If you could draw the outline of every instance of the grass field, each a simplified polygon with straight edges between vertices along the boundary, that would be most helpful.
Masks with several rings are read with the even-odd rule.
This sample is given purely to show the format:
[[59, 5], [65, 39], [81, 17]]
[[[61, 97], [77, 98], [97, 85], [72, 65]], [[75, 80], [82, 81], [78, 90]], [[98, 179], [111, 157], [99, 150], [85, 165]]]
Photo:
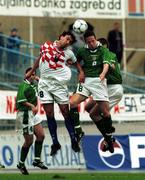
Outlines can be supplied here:
[[92, 172], [84, 173], [80, 172], [82, 173], [44, 173], [31, 173], [31, 174], [27, 176], [23, 175], [16, 173], [18, 174], [0, 174], [0, 180], [141, 180], [145, 179], [145, 173], [139, 173], [141, 172], [136, 173], [132, 172], [130, 173], [118, 172], [110, 173], [106, 172], [102, 173], [96, 172], [97, 173]]

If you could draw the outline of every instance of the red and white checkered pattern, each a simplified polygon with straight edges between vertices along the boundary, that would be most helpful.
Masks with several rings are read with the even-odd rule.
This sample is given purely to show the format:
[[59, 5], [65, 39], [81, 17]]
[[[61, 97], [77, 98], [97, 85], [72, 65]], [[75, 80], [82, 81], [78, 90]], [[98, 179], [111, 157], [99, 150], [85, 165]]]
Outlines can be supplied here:
[[[45, 42], [42, 46], [41, 44], [40, 53], [42, 58], [42, 62], [47, 61], [49, 65], [49, 68], [54, 69], [61, 68], [64, 66], [61, 64], [65, 62], [64, 56], [65, 58], [65, 55], [63, 51], [64, 50], [59, 49], [59, 50], [57, 49], [55, 41], [54, 43], [53, 43], [49, 41]], [[57, 58], [57, 62], [56, 60], [55, 58]]]

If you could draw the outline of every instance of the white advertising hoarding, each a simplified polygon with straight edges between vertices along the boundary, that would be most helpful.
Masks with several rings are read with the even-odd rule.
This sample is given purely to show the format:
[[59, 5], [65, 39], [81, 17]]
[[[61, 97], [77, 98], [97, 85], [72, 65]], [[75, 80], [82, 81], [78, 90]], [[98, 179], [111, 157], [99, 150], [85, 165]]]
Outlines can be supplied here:
[[125, 0], [16, 0], [18, 1], [12, 0], [0, 0], [0, 15], [9, 16], [28, 16], [35, 17], [33, 16], [41, 17], [45, 16], [52, 17], [58, 17], [89, 18], [118, 18], [120, 19], [125, 17]]
[[[124, 95], [120, 103], [113, 108], [111, 112], [112, 116], [112, 119], [115, 121], [144, 121], [145, 119], [145, 94], [124, 94]], [[16, 91], [4, 91], [0, 90], [0, 119], [15, 119], [16, 117], [16, 108], [15, 103], [16, 95]], [[91, 121], [91, 120], [88, 113], [84, 110], [85, 108], [85, 104], [87, 103], [88, 99], [79, 105], [80, 119], [82, 121]], [[57, 104], [55, 104], [55, 115], [56, 119], [62, 121], [63, 119], [61, 113]], [[46, 117], [42, 106], [39, 101], [39, 116], [44, 120], [46, 120]]]
[[[70, 141], [69, 136], [65, 135], [59, 135], [59, 139], [61, 144], [61, 151], [60, 149], [55, 157], [50, 156], [51, 146], [51, 140], [50, 136], [47, 135], [45, 138], [41, 155], [42, 161], [47, 165], [49, 169], [77, 169], [82, 168], [80, 169], [85, 169], [85, 162], [84, 157], [82, 152], [80, 153], [76, 153], [72, 150]], [[22, 135], [18, 134], [15, 134], [11, 135], [1, 135], [0, 138], [0, 144], [1, 144], [0, 148], [0, 152], [1, 156], [0, 159], [2, 163], [6, 166], [6, 169], [16, 169], [18, 161], [19, 161], [21, 148], [24, 141], [24, 139]], [[34, 167], [32, 163], [34, 159], [34, 143], [30, 148], [25, 164], [28, 169], [34, 169]]]

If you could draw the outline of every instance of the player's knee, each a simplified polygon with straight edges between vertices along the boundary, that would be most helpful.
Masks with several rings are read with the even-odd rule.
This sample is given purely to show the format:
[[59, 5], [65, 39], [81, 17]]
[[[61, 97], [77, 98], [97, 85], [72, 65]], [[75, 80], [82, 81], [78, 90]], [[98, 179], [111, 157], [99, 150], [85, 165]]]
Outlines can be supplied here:
[[50, 113], [46, 114], [47, 120], [54, 118], [54, 114], [52, 113], [48, 114]]
[[70, 100], [70, 108], [76, 108], [78, 105], [76, 100]]
[[103, 117], [106, 118], [110, 118], [111, 116], [110, 112], [109, 111], [105, 111], [104, 113], [103, 111]]
[[40, 134], [36, 139], [38, 141], [43, 142], [45, 138], [45, 135], [44, 134]]
[[85, 109], [88, 113], [92, 110], [91, 109], [96, 105], [96, 102], [92, 100], [91, 100], [86, 104]]
[[64, 118], [64, 119], [68, 119], [70, 116], [70, 115], [69, 111], [63, 111], [62, 114]]
[[26, 147], [30, 147], [33, 143], [33, 139], [30, 139], [26, 141], [25, 142], [24, 146]]

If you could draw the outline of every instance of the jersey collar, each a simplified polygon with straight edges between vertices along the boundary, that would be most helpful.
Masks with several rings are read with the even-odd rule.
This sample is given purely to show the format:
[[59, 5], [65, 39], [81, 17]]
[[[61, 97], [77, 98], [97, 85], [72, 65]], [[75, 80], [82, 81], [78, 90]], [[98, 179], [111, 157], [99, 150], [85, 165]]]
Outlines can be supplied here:
[[24, 79], [24, 82], [28, 84], [31, 84], [30, 81], [29, 81], [26, 79]]
[[98, 47], [102, 46], [100, 42], [98, 41], [96, 41], [96, 48], [92, 50], [93, 49], [89, 49], [88, 45], [86, 43], [85, 48], [87, 49], [91, 52], [95, 53], [96, 51], [97, 53]]

